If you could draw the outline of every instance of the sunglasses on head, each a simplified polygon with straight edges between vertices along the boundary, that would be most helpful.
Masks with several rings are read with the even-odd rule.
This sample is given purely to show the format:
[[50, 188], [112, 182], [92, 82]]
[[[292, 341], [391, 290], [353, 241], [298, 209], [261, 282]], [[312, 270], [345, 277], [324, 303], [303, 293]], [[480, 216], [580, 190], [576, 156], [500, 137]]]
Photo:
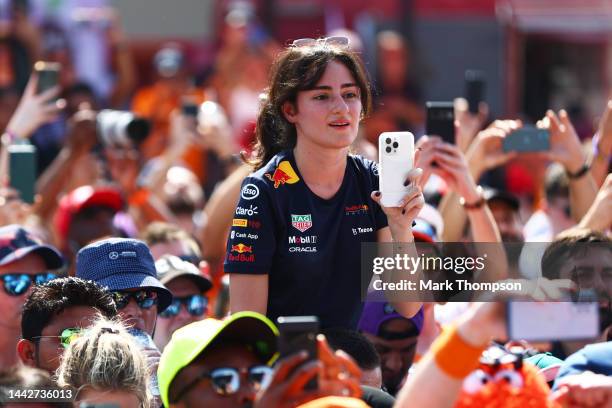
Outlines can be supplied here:
[[239, 391], [241, 384], [241, 375], [246, 372], [248, 380], [253, 386], [256, 391], [266, 388], [269, 384], [271, 380], [273, 372], [272, 368], [265, 365], [256, 365], [247, 369], [239, 370], [233, 367], [222, 367], [203, 372], [193, 381], [186, 386], [178, 393], [173, 402], [178, 402], [192, 388], [199, 382], [204, 379], [210, 379], [212, 388], [218, 395], [227, 396], [234, 394]]
[[349, 48], [349, 40], [347, 37], [337, 36], [333, 36], [331, 37], [321, 38], [317, 39], [309, 38], [305, 38], [297, 39], [292, 42], [291, 47], [297, 48], [306, 47], [311, 47], [319, 45], [328, 46], [333, 46], [341, 48]]
[[11, 296], [18, 296], [22, 295], [26, 292], [33, 282], [36, 285], [40, 285], [58, 277], [58, 275], [50, 272], [45, 272], [37, 274], [13, 273], [1, 275], [0, 278], [4, 284], [4, 289], [7, 294]]
[[112, 292], [112, 296], [116, 304], [118, 310], [125, 308], [129, 303], [130, 299], [134, 299], [138, 306], [143, 309], [149, 309], [158, 303], [158, 299], [157, 292], [150, 290], [138, 290], [140, 291], [128, 292]]
[[49, 338], [59, 338], [61, 344], [64, 348], [68, 348], [71, 343], [82, 335], [85, 329], [79, 328], [67, 328], [61, 331], [60, 336], [35, 336], [31, 338], [34, 340]]
[[197, 294], [185, 297], [174, 297], [172, 303], [163, 311], [159, 315], [164, 318], [168, 318], [176, 316], [180, 313], [181, 305], [185, 305], [188, 312], [191, 316], [202, 316], [206, 312], [208, 304], [208, 299], [204, 296]]

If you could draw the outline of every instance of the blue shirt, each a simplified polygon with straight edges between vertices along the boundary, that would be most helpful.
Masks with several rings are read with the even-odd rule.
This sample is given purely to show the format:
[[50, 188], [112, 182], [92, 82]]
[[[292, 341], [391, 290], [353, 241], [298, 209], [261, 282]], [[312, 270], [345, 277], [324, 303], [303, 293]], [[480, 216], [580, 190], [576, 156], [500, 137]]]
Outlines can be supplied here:
[[348, 156], [344, 178], [338, 191], [331, 199], [323, 199], [313, 193], [304, 182], [295, 163], [292, 151], [285, 151], [276, 155], [263, 167], [244, 180], [229, 237], [224, 267], [226, 272], [244, 274], [269, 274], [267, 314], [274, 322], [278, 316], [317, 315], [322, 327], [339, 327], [356, 328], [362, 310], [361, 295], [360, 258], [361, 242], [377, 242], [377, 231], [387, 226], [387, 219], [379, 206], [369, 197], [372, 191], [378, 190], [378, 175], [376, 163], [358, 156]]
[[587, 345], [587, 346], [568, 357], [560, 368], [554, 383], [553, 390], [557, 389], [559, 385], [560, 379], [567, 376], [580, 374], [586, 371], [590, 371], [596, 374], [602, 374], [608, 376], [612, 376], [612, 341], [607, 342]]

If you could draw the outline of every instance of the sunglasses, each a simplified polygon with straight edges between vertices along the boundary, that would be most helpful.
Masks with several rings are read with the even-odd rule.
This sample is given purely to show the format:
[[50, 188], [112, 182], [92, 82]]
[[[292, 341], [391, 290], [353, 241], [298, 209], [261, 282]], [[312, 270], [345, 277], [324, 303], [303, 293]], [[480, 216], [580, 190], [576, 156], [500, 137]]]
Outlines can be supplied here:
[[257, 365], [251, 367], [247, 370], [244, 369], [240, 371], [232, 367], [222, 367], [201, 373], [195, 380], [190, 383], [179, 392], [173, 402], [178, 402], [192, 388], [203, 379], [210, 379], [213, 390], [219, 395], [228, 396], [236, 393], [240, 389], [241, 383], [241, 375], [246, 371], [248, 380], [252, 384], [256, 391], [266, 388], [269, 384], [271, 380], [273, 372], [272, 368], [265, 365]]
[[45, 273], [34, 274], [34, 275], [22, 273], [13, 273], [2, 275], [0, 277], [4, 284], [4, 289], [7, 294], [11, 296], [19, 296], [24, 294], [32, 284], [34, 282], [35, 285], [41, 285], [49, 281], [58, 277], [58, 275], [50, 272], [43, 272]]
[[85, 329], [79, 328], [66, 328], [61, 332], [59, 336], [35, 336], [31, 338], [34, 340], [49, 338], [59, 338], [61, 344], [64, 348], [68, 348], [71, 343], [82, 335]]
[[181, 310], [181, 305], [185, 305], [188, 312], [191, 316], [202, 316], [206, 312], [208, 304], [208, 298], [198, 294], [185, 297], [174, 297], [172, 303], [163, 311], [159, 315], [164, 318], [168, 318], [177, 316]]
[[333, 36], [331, 37], [321, 38], [317, 39], [309, 38], [305, 38], [297, 39], [292, 42], [291, 47], [297, 48], [306, 47], [310, 47], [319, 45], [328, 46], [333, 46], [341, 48], [349, 48], [349, 40], [347, 37], [337, 36]]
[[111, 292], [112, 296], [116, 304], [118, 310], [125, 308], [129, 303], [130, 299], [134, 299], [138, 306], [143, 309], [149, 309], [158, 303], [158, 297], [156, 292], [151, 290], [138, 290], [140, 291], [128, 292]]

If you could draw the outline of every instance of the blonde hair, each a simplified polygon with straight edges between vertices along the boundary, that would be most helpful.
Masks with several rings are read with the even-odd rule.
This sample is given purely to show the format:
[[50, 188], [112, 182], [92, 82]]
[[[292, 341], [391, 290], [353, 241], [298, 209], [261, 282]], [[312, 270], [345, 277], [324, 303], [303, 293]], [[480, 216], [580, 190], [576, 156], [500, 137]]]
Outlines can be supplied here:
[[138, 344], [120, 322], [100, 316], [94, 324], [84, 332], [82, 336], [73, 341], [63, 354], [62, 361], [57, 373], [58, 383], [61, 387], [70, 387], [80, 391], [88, 388], [100, 391], [123, 391], [131, 393], [137, 396], [141, 403], [141, 408], [151, 408], [151, 395], [148, 389], [149, 377], [146, 359]]

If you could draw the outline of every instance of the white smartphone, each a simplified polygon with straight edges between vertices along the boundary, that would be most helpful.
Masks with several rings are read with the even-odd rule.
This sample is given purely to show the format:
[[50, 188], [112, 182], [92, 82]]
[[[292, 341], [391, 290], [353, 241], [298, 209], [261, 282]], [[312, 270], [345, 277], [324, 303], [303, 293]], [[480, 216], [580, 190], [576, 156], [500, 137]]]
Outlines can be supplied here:
[[381, 204], [386, 207], [400, 207], [400, 201], [405, 197], [409, 187], [404, 185], [409, 172], [414, 166], [413, 160], [414, 154], [414, 137], [412, 133], [408, 132], [385, 132], [380, 135], [378, 140], [379, 160], [379, 188], [382, 195], [381, 200]]
[[597, 302], [515, 302], [508, 302], [507, 309], [507, 328], [510, 339], [532, 341], [561, 341], [593, 339], [599, 335], [599, 310]]

